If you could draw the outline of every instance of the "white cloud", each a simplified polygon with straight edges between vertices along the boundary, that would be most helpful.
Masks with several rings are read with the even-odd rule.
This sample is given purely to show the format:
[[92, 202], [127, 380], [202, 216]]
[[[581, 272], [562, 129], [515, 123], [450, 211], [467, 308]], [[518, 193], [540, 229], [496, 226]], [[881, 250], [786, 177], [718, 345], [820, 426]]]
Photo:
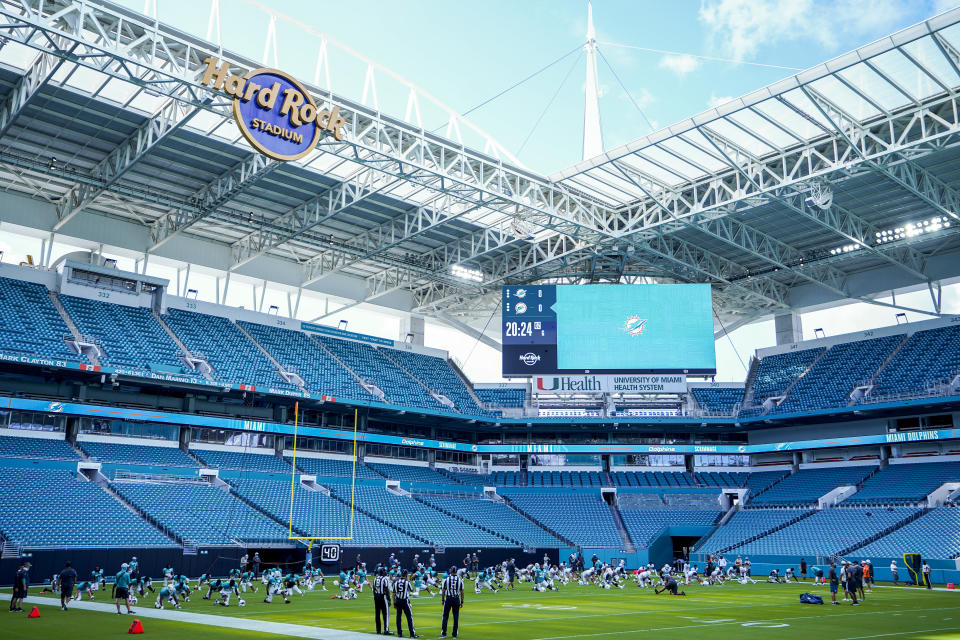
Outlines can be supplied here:
[[707, 103], [708, 108], [714, 108], [720, 105], [735, 99], [731, 96], [717, 96], [712, 92]]
[[685, 75], [694, 71], [700, 67], [700, 61], [695, 57], [689, 54], [672, 55], [665, 55], [660, 59], [659, 66], [662, 68], [667, 69], [681, 76]]
[[955, 7], [960, 6], [960, 0], [932, 0], [932, 14], [937, 15]]
[[[824, 0], [704, 0], [698, 18], [709, 27], [713, 39], [725, 53], [739, 60], [752, 58], [765, 46], [779, 42], [810, 40], [830, 50], [837, 49], [841, 36], [854, 38], [875, 37], [896, 28], [905, 18], [917, 9], [911, 0], [839, 0], [829, 3]], [[948, 0], [932, 0], [937, 3], [944, 3]]]

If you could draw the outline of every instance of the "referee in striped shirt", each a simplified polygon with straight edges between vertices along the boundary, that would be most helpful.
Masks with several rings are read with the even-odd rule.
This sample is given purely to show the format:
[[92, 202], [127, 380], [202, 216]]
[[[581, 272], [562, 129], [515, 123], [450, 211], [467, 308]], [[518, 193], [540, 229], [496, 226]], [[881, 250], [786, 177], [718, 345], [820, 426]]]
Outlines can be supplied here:
[[387, 576], [385, 568], [381, 566], [378, 570], [378, 574], [374, 581], [373, 588], [374, 603], [375, 607], [376, 633], [381, 635], [381, 617], [383, 622], [383, 629], [382, 633], [385, 635], [394, 635], [390, 630], [389, 619], [389, 610], [391, 587], [390, 580]]
[[443, 601], [443, 610], [441, 630], [441, 638], [446, 637], [447, 633], [448, 616], [452, 611], [453, 619], [452, 638], [458, 637], [459, 612], [464, 603], [464, 589], [463, 580], [457, 574], [457, 568], [451, 565], [448, 576], [443, 581], [441, 587], [441, 594]]
[[402, 623], [404, 614], [406, 616], [407, 624], [410, 638], [416, 638], [420, 637], [415, 632], [409, 598], [410, 585], [408, 581], [408, 571], [403, 569], [394, 584], [394, 605], [396, 609], [396, 615], [397, 637], [403, 637]]

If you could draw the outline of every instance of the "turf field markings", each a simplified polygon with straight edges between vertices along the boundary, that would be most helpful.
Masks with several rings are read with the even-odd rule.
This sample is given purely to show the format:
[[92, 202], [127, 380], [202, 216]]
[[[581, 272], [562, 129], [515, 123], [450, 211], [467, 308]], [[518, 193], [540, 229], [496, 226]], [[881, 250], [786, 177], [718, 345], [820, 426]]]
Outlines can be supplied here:
[[[152, 619], [160, 619], [185, 623], [253, 631], [291, 637], [307, 638], [315, 640], [367, 640], [375, 636], [370, 633], [360, 633], [316, 626], [310, 626], [268, 621], [261, 619], [251, 619], [211, 614], [204, 614], [181, 610], [155, 609], [152, 605], [140, 606], [135, 614], [119, 617], [120, 621], [131, 620], [135, 618]], [[114, 603], [107, 602], [103, 603], [84, 601], [71, 603], [70, 608], [115, 614], [116, 608]], [[28, 604], [55, 607], [59, 607], [59, 599], [34, 596], [30, 596]], [[10, 594], [2, 593], [0, 600], [10, 600]]]
[[838, 640], [866, 640], [874, 638], [888, 637], [908, 635], [923, 633], [931, 633], [943, 631], [951, 631], [960, 629], [960, 627], [948, 627], [944, 628], [919, 630], [913, 630], [880, 634], [842, 638]]
[[[661, 631], [702, 628], [707, 625], [697, 624], [655, 628], [650, 628], [581, 634], [537, 638], [532, 640], [565, 640], [571, 638], [581, 638], [622, 635]], [[759, 622], [780, 622], [823, 618], [823, 614], [815, 616], [805, 616], [782, 618], [776, 618]], [[861, 615], [866, 612], [856, 611], [856, 612], [832, 614], [831, 618]], [[745, 622], [752, 622], [748, 620], [713, 624], [713, 626], [720, 626], [741, 625]], [[935, 608], [917, 609], [914, 611], [927, 611], [954, 610], [954, 607], [945, 607], [943, 608]], [[875, 615], [883, 615], [887, 613], [883, 611], [869, 611]], [[908, 633], [920, 633], [916, 631], [911, 631], [895, 635], [904, 635]], [[843, 640], [863, 640], [860, 638], [844, 638]], [[865, 636], [864, 638], [883, 636]], [[638, 613], [650, 613], [648, 611]], [[581, 616], [585, 617], [595, 617], [593, 616]]]

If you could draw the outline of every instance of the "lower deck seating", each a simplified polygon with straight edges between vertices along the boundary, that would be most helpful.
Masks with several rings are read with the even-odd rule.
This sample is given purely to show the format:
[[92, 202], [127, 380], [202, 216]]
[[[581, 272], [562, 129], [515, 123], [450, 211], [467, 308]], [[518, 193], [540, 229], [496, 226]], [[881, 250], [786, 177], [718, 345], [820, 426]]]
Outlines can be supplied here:
[[[515, 547], [516, 543], [501, 536], [463, 522], [409, 497], [390, 493], [386, 488], [367, 485], [357, 485], [355, 492], [355, 504], [362, 509], [421, 539], [447, 546], [484, 547]], [[330, 485], [331, 490], [348, 500], [351, 492], [351, 485]]]
[[773, 529], [786, 523], [808, 512], [807, 510], [793, 509], [766, 509], [760, 510], [744, 509], [737, 512], [723, 525], [717, 528], [700, 547], [700, 551], [708, 553], [717, 552], [740, 544], [752, 537]]
[[789, 526], [736, 548], [732, 552], [745, 555], [761, 555], [826, 556], [836, 554], [904, 520], [918, 511], [910, 508], [841, 508], [823, 509]]
[[129, 482], [116, 482], [111, 485], [117, 493], [184, 541], [200, 545], [232, 545], [238, 543], [286, 543], [288, 539], [288, 530], [223, 490], [209, 485]]
[[519, 541], [525, 546], [537, 548], [554, 548], [563, 546], [560, 540], [532, 522], [525, 518], [505, 504], [483, 499], [430, 495], [422, 495], [419, 499], [447, 512], [468, 520], [477, 526], [494, 531], [506, 538]]
[[621, 548], [622, 542], [608, 504], [603, 501], [598, 489], [586, 490], [555, 490], [534, 492], [504, 489], [503, 493], [514, 506], [561, 536], [579, 546], [605, 548]]
[[855, 551], [857, 555], [868, 557], [901, 558], [905, 552], [916, 552], [921, 554], [923, 558], [948, 559], [960, 556], [960, 508], [952, 506], [934, 509], [887, 535]]
[[290, 481], [252, 479], [244, 478], [233, 483], [238, 494], [257, 505], [276, 519], [293, 527], [297, 531], [306, 536], [352, 537], [351, 544], [360, 547], [393, 548], [422, 546], [423, 542], [395, 528], [382, 523], [357, 510], [351, 511], [350, 506], [323, 493], [296, 485], [294, 492], [292, 523], [290, 515]]
[[633, 543], [639, 548], [647, 548], [665, 528], [670, 526], [683, 527], [708, 527], [713, 526], [722, 514], [718, 509], [694, 509], [621, 509], [621, 517]]
[[20, 543], [26, 549], [73, 547], [177, 547], [176, 543], [127, 508], [96, 483], [79, 480], [72, 471], [47, 470], [0, 467], [0, 532], [6, 539]]

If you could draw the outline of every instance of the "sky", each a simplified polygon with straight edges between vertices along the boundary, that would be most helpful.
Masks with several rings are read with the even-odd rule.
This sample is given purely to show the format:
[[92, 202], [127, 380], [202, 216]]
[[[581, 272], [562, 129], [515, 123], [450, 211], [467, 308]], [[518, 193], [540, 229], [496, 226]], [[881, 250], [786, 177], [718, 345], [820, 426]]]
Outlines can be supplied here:
[[[448, 117], [443, 108], [430, 105], [429, 95], [490, 134], [525, 167], [546, 175], [581, 161], [585, 63], [586, 1], [577, 0], [490, 0], [481, 3], [434, 0], [331, 2], [312, 0], [238, 0], [221, 0], [220, 37], [224, 48], [311, 81], [349, 99], [374, 105], [374, 92], [367, 80], [367, 61], [375, 62], [376, 107], [389, 115], [408, 118], [409, 82], [420, 88], [421, 126], [445, 134]], [[599, 47], [600, 107], [605, 150], [612, 149], [889, 34], [960, 4], [960, 0], [625, 0], [596, 0], [592, 5]], [[500, 352], [431, 322], [426, 333], [427, 345], [448, 349], [475, 381], [499, 381]], [[816, 327], [834, 335], [895, 323], [895, 310], [864, 304], [853, 304], [803, 315], [804, 337], [812, 337]], [[718, 380], [742, 381], [753, 350], [774, 344], [772, 320], [739, 329], [717, 343]], [[211, 0], [119, 0], [123, 4], [202, 38], [208, 35]], [[347, 318], [351, 329], [396, 339], [402, 329], [399, 315], [364, 306], [324, 319], [328, 324]], [[0, 225], [0, 249], [10, 258], [39, 252], [39, 238], [25, 239]], [[238, 283], [227, 304], [251, 306], [256, 283]], [[960, 284], [943, 290], [944, 311], [960, 313]], [[213, 275], [194, 272], [191, 286], [212, 300]], [[898, 303], [930, 310], [929, 294], [897, 295]], [[328, 36], [327, 67], [317, 74], [322, 34]], [[268, 302], [285, 310], [285, 294], [268, 288]], [[157, 275], [175, 280], [176, 267], [156, 264]], [[319, 315], [325, 302], [319, 296], [305, 303]], [[77, 247], [56, 244], [53, 258]], [[134, 256], [119, 254], [122, 264], [134, 265]], [[927, 318], [923, 314], [907, 313], [910, 321]]]

